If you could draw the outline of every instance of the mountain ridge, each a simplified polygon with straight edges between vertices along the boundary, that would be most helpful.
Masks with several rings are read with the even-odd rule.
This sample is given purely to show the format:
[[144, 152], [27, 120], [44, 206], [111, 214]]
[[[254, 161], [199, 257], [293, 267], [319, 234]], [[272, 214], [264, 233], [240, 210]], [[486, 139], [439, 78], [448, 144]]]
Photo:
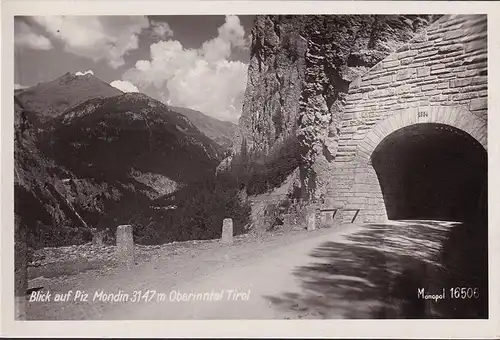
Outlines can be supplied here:
[[[68, 82], [72, 91], [83, 83], [95, 83], [97, 78], [91, 75], [79, 76], [86, 78], [77, 79], [71, 74], [66, 74], [62, 78], [27, 89], [33, 98], [42, 98], [44, 93], [49, 96], [35, 102], [27, 100], [24, 91], [15, 95], [15, 214], [22, 225], [26, 226], [29, 247], [57, 246], [85, 242], [92, 237], [92, 228], [113, 230], [119, 224], [130, 223], [137, 215], [148, 216], [149, 207], [156, 198], [174, 191], [186, 184], [213, 173], [222, 156], [223, 149], [199, 130], [189, 119], [160, 102], [141, 93], [104, 92], [113, 96], [90, 92], [95, 97], [80, 101], [90, 94], [70, 96], [67, 102], [76, 103], [63, 111], [58, 100]], [[170, 235], [176, 235], [177, 231], [170, 231]]]
[[38, 118], [42, 121], [47, 121], [64, 113], [67, 109], [93, 98], [111, 97], [123, 94], [123, 92], [103, 81], [91, 74], [82, 75], [78, 75], [68, 72], [63, 75], [53, 80], [46, 82], [42, 82], [22, 90], [15, 95], [25, 110], [37, 112]]
[[[53, 80], [46, 82], [42, 82], [30, 87], [22, 89], [18, 89], [14, 91], [15, 100], [22, 106], [26, 112], [32, 112], [36, 113], [37, 119], [40, 123], [45, 123], [63, 114], [69, 109], [92, 99], [113, 97], [123, 95], [123, 92], [98, 78], [92, 74], [78, 75], [68, 72]], [[174, 111], [188, 118], [200, 131], [225, 149], [230, 149], [232, 146], [232, 140], [237, 127], [234, 123], [223, 121], [192, 109], [168, 105], [164, 103]], [[161, 101], [155, 98], [140, 92], [139, 93], [153, 99]]]
[[232, 146], [234, 135], [237, 129], [237, 125], [228, 121], [223, 121], [205, 114], [199, 111], [187, 108], [172, 106], [168, 105], [173, 110], [182, 114], [188, 118], [195, 126], [207, 136], [223, 147], [229, 150]]

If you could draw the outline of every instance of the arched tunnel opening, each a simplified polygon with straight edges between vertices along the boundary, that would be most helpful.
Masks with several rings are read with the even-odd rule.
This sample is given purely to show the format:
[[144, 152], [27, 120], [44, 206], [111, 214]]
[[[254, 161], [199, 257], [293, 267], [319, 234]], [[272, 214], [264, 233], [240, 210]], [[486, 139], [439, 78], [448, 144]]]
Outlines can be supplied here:
[[466, 221], [477, 219], [478, 213], [484, 214], [487, 206], [487, 152], [479, 142], [464, 131], [444, 124], [430, 123], [422, 123], [408, 126], [397, 130], [388, 136], [377, 146], [372, 155], [371, 160], [378, 177], [389, 220], [429, 220]]
[[[414, 318], [426, 317], [427, 313], [424, 301], [415, 297], [415, 291], [420, 287], [434, 285], [435, 290], [439, 287], [474, 287], [482, 293], [477, 299], [463, 300], [447, 298], [433, 310], [438, 317], [451, 318], [488, 318], [488, 246], [487, 151], [477, 140], [467, 133], [449, 125], [433, 123], [423, 123], [408, 126], [395, 131], [382, 140], [372, 154], [371, 161], [379, 181], [388, 218], [392, 220], [410, 220], [408, 225], [417, 225], [427, 238], [432, 238], [433, 232], [441, 240], [439, 254], [435, 259], [439, 265], [430, 266], [415, 254], [416, 265], [409, 262], [391, 284], [398, 289], [394, 294], [402, 299], [401, 312], [405, 317]], [[460, 223], [449, 223], [440, 221], [452, 221]], [[425, 225], [434, 227], [425, 230]]]

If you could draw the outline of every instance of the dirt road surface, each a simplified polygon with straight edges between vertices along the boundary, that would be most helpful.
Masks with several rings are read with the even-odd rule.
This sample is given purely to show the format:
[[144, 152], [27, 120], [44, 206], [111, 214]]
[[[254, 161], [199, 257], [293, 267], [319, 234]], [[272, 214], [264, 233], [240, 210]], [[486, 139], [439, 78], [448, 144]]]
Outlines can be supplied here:
[[[177, 255], [161, 254], [149, 262], [139, 263], [131, 269], [113, 268], [106, 271], [90, 271], [69, 277], [64, 280], [45, 282], [43, 291], [51, 293], [51, 302], [29, 302], [27, 308], [27, 318], [34, 320], [84, 320], [233, 319], [364, 318], [383, 317], [383, 307], [392, 304], [388, 299], [394, 277], [415, 259], [434, 261], [447, 231], [454, 224], [443, 222], [395, 222], [386, 224], [344, 225], [309, 232], [303, 231], [271, 236], [238, 238], [233, 245], [223, 245], [216, 241], [203, 243]], [[70, 291], [69, 302], [54, 301], [56, 293], [62, 296]], [[118, 301], [112, 301], [111, 295]]]

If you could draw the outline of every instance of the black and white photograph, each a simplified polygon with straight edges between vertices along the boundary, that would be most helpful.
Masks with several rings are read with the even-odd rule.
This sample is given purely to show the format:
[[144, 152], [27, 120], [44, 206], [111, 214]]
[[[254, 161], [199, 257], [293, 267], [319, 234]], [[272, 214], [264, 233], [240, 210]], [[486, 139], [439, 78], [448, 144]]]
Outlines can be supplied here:
[[255, 6], [255, 13], [171, 14], [148, 8], [150, 15], [14, 15], [13, 20], [13, 94], [4, 101], [13, 101], [13, 120], [13, 274], [14, 319], [19, 321], [122, 320], [340, 320], [491, 319], [491, 232], [488, 175], [488, 13], [396, 13], [351, 14], [305, 13], [265, 13], [265, 7]]

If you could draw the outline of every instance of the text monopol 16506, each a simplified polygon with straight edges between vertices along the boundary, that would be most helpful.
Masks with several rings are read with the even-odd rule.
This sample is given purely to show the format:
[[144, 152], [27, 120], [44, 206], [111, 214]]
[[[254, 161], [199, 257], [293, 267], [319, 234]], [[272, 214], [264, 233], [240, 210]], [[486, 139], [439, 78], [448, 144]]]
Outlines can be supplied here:
[[438, 292], [430, 293], [424, 288], [417, 288], [417, 297], [422, 299], [435, 300], [436, 302], [440, 300], [451, 299], [478, 299], [480, 296], [480, 292], [479, 288], [475, 287], [453, 287], [448, 289], [444, 288]]

